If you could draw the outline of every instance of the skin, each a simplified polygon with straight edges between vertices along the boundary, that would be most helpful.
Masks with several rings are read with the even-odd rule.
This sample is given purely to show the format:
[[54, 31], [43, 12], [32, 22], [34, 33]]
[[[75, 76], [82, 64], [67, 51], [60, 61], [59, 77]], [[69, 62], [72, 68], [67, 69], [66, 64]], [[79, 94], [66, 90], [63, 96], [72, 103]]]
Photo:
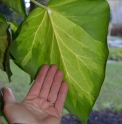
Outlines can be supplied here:
[[[9, 124], [17, 123], [36, 124], [60, 124], [62, 113], [63, 108], [66, 97], [68, 90], [68, 85], [66, 82], [62, 82], [63, 74], [63, 73], [60, 69], [59, 71], [56, 65], [50, 65], [52, 66], [46, 65], [44, 65], [39, 72], [31, 88], [26, 97], [22, 102], [23, 103], [19, 103], [16, 101], [12, 92], [9, 88], [3, 88], [4, 100], [5, 104], [4, 107], [4, 111], [7, 121], [8, 119]], [[50, 103], [53, 102], [54, 104]]]

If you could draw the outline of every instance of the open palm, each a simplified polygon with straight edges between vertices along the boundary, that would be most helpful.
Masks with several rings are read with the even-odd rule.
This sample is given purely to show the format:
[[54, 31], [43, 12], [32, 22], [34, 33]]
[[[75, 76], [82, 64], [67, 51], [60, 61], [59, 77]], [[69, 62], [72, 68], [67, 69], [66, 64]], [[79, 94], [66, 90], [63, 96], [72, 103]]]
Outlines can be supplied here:
[[68, 89], [68, 86], [66, 82], [62, 82], [63, 74], [63, 73], [60, 69], [59, 71], [56, 65], [48, 66], [49, 65], [44, 65], [39, 72], [36, 78], [34, 83], [23, 102], [21, 103], [16, 102], [11, 90], [7, 88], [4, 88], [4, 101], [5, 103], [4, 108], [4, 112], [7, 119], [10, 124], [17, 123], [37, 124], [60, 124], [62, 112], [64, 104]]

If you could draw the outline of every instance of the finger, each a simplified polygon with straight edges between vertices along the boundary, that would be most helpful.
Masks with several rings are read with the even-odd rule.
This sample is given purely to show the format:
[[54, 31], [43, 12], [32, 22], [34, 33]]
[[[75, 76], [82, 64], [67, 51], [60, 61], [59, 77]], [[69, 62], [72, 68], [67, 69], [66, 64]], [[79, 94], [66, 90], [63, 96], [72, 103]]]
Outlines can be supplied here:
[[41, 90], [39, 96], [39, 98], [42, 98], [47, 99], [51, 86], [56, 72], [57, 70], [57, 66], [56, 65], [52, 65], [49, 69], [46, 76]]
[[40, 91], [45, 78], [47, 71], [48, 73], [49, 65], [43, 65], [38, 74], [30, 90], [27, 95], [28, 98], [29, 95], [38, 96], [39, 96]]
[[55, 102], [57, 98], [58, 93], [61, 85], [63, 76], [63, 72], [60, 70], [58, 70], [55, 75], [52, 86], [50, 92], [48, 96], [48, 101], [51, 101], [52, 103], [56, 103]]
[[68, 90], [68, 84], [65, 82], [61, 84], [60, 90], [55, 104], [55, 107], [60, 115], [62, 114], [62, 112], [64, 105], [66, 97]]
[[15, 103], [16, 101], [11, 89], [10, 88], [6, 88], [4, 87], [2, 91], [3, 91], [3, 99], [5, 104], [8, 103]]

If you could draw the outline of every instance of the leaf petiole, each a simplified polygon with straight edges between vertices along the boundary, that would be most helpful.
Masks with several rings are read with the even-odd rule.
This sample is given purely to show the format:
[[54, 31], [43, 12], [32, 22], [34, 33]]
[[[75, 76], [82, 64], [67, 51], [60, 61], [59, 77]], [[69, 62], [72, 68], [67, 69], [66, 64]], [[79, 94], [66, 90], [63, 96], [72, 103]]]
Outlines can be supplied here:
[[32, 2], [36, 5], [44, 9], [46, 9], [46, 6], [43, 5], [34, 0], [29, 0]]

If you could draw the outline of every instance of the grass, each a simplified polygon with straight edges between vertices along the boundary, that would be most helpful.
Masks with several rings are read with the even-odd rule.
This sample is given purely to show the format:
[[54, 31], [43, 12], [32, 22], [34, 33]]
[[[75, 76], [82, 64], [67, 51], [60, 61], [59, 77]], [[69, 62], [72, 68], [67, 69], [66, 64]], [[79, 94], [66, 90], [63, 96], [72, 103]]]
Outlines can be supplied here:
[[[103, 85], [99, 96], [93, 108], [93, 110], [97, 110], [108, 109], [122, 110], [122, 76], [122, 63], [117, 63], [113, 62], [115, 63], [109, 63], [107, 64], [106, 77]], [[30, 79], [29, 75], [24, 72], [21, 70], [11, 61], [11, 67], [13, 74], [12, 78], [12, 82], [8, 84], [7, 75], [1, 71], [0, 72], [0, 88], [4, 87], [2, 86], [9, 87], [13, 90], [13, 91], [16, 98], [20, 103], [26, 95], [30, 87], [29, 82], [30, 84]], [[64, 110], [63, 114], [66, 114], [67, 112], [68, 111]], [[3, 124], [6, 124], [6, 122], [7, 121], [3, 120]]]
[[106, 77], [102, 87], [101, 90], [100, 94], [95, 104], [93, 109], [96, 110], [107, 109], [122, 110], [122, 65], [121, 61], [120, 63], [113, 62], [112, 64], [111, 62], [107, 64], [106, 75]]
[[109, 60], [122, 61], [122, 48], [109, 48], [109, 57], [108, 58]]
[[28, 91], [30, 87], [29, 82], [30, 84], [30, 78], [28, 74], [21, 70], [11, 61], [11, 69], [13, 73], [13, 75], [11, 79], [11, 83], [8, 82], [6, 73], [2, 72], [1, 70], [0, 73], [0, 88], [4, 87], [8, 87], [11, 88], [14, 94], [16, 99], [20, 102], [21, 102], [26, 95], [26, 94]]

